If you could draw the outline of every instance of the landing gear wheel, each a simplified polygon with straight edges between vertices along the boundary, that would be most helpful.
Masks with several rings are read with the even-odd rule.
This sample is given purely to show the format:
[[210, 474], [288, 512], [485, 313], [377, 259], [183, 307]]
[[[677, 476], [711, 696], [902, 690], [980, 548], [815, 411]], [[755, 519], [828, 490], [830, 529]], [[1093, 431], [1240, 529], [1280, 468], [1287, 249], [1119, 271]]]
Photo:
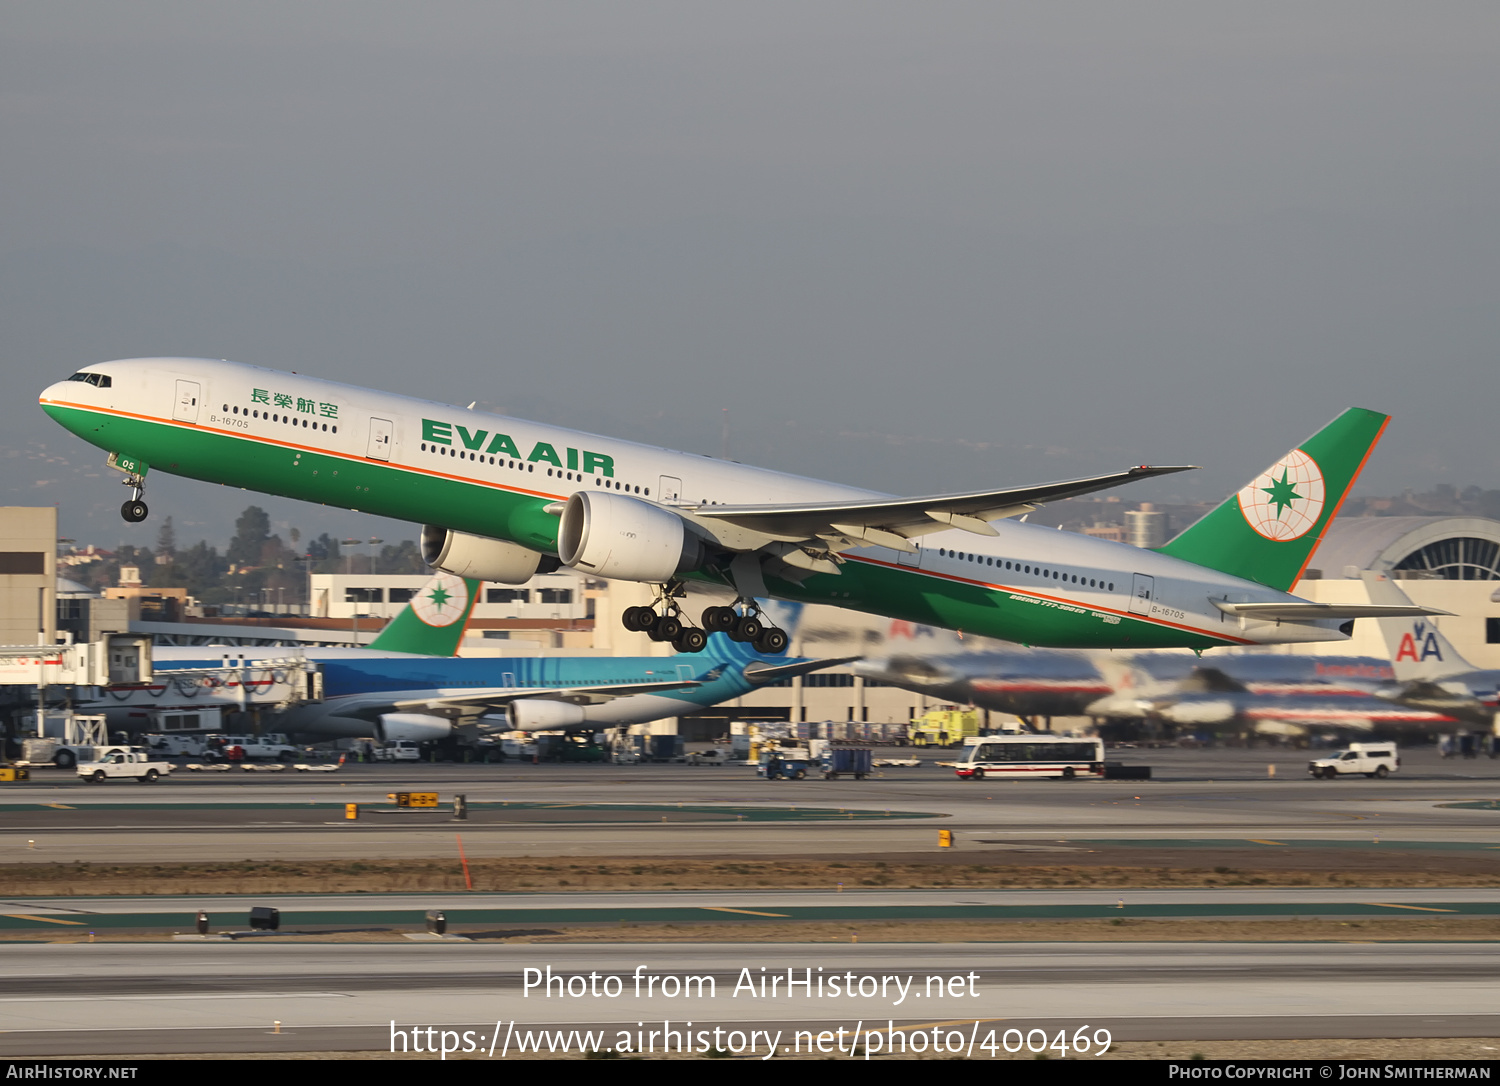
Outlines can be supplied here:
[[777, 655], [782, 653], [786, 650], [788, 643], [788, 635], [782, 630], [775, 627], [766, 627], [754, 641], [754, 648], [763, 655]]
[[650, 607], [634, 606], [625, 609], [622, 615], [622, 623], [625, 629], [632, 632], [645, 632], [651, 629], [657, 618], [656, 614]]
[[706, 646], [708, 638], [707, 633], [702, 629], [694, 627], [687, 627], [682, 629], [680, 633], [673, 641], [673, 646], [679, 653], [695, 653], [702, 652]]
[[715, 606], [704, 609], [701, 617], [703, 629], [709, 633], [730, 631], [738, 620], [739, 616], [733, 607]]
[[765, 628], [758, 618], [753, 615], [747, 615], [739, 618], [729, 632], [730, 637], [737, 642], [746, 643], [753, 643], [762, 633]]
[[138, 523], [147, 519], [149, 509], [145, 502], [138, 499], [131, 499], [121, 505], [121, 515], [126, 522], [133, 523]]
[[658, 618], [649, 633], [652, 639], [661, 642], [674, 642], [682, 632], [682, 625], [679, 619], [673, 615], [663, 615]]

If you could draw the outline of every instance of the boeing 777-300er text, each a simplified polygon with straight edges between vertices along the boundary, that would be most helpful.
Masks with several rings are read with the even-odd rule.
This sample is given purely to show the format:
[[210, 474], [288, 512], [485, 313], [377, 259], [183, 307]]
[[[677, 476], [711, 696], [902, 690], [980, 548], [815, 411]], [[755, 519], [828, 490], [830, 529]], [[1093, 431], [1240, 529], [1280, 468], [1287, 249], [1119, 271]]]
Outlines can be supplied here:
[[[657, 585], [654, 605], [626, 609], [625, 624], [685, 651], [700, 651], [713, 630], [772, 653], [785, 650], [786, 634], [762, 620], [755, 597], [822, 603], [1039, 646], [1208, 649], [1214, 646], [1345, 640], [1355, 617], [1426, 613], [1421, 608], [1317, 604], [1289, 595], [1389, 419], [1375, 412], [1351, 408], [1159, 550], [1147, 550], [1009, 520], [1042, 504], [1176, 471], [1177, 467], [1138, 467], [1092, 478], [980, 492], [904, 498], [226, 361], [157, 357], [91, 365], [43, 391], [40, 404], [62, 426], [105, 450], [133, 492], [121, 511], [129, 522], [146, 518], [143, 489], [148, 469], [422, 523], [422, 549], [431, 565], [460, 576], [517, 584], [558, 563], [584, 573]], [[696, 627], [677, 604], [685, 578], [716, 582], [737, 594], [734, 605], [708, 607]]]

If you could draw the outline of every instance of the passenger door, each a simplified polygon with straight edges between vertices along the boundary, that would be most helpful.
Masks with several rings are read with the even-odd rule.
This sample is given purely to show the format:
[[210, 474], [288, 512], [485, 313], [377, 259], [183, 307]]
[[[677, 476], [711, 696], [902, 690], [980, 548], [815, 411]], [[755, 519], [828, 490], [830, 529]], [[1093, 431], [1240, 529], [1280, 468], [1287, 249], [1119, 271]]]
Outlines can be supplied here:
[[1154, 577], [1138, 574], [1133, 574], [1132, 596], [1129, 606], [1129, 611], [1136, 614], [1149, 615], [1154, 587]]
[[390, 458], [393, 428], [392, 422], [386, 419], [373, 417], [370, 420], [370, 433], [367, 454], [367, 458], [388, 462]]
[[173, 420], [191, 423], [197, 423], [199, 411], [200, 387], [199, 382], [180, 379], [175, 382], [175, 399], [173, 407]]

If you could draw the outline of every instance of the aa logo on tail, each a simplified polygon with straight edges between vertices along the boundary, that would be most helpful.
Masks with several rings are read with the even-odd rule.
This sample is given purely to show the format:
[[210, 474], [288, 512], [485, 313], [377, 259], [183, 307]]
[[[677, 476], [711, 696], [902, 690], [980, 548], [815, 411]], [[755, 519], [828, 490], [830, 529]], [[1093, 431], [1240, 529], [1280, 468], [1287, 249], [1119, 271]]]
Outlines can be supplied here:
[[1430, 659], [1443, 660], [1436, 632], [1427, 628], [1426, 623], [1414, 623], [1413, 630], [1402, 635], [1396, 656], [1396, 662], [1409, 661], [1420, 663]]
[[1317, 522], [1323, 510], [1325, 493], [1323, 474], [1315, 461], [1300, 449], [1295, 449], [1241, 490], [1237, 495], [1241, 511], [1248, 525], [1264, 538], [1279, 542], [1295, 540], [1308, 532]]

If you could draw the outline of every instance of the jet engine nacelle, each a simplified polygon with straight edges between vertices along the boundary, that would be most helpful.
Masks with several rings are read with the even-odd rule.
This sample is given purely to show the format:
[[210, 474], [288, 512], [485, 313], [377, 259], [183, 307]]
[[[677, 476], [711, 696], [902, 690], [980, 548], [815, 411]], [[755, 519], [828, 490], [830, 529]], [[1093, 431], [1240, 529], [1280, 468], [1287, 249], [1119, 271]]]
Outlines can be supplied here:
[[510, 725], [512, 729], [527, 731], [544, 731], [576, 727], [585, 723], [585, 712], [582, 706], [569, 702], [540, 699], [521, 699], [511, 703], [509, 707]]
[[445, 717], [418, 713], [387, 713], [380, 716], [380, 737], [383, 742], [393, 742], [399, 740], [422, 742], [444, 739], [452, 733], [452, 722]]
[[462, 577], [505, 584], [523, 584], [537, 574], [542, 554], [509, 542], [455, 531], [437, 525], [424, 525], [421, 535], [421, 551], [424, 561], [433, 568]]
[[582, 491], [571, 494], [561, 518], [558, 539], [559, 556], [564, 565], [606, 578], [646, 582], [666, 582], [682, 571], [695, 568], [703, 562], [703, 542], [687, 528], [687, 522], [674, 512], [653, 503], [621, 494]]

